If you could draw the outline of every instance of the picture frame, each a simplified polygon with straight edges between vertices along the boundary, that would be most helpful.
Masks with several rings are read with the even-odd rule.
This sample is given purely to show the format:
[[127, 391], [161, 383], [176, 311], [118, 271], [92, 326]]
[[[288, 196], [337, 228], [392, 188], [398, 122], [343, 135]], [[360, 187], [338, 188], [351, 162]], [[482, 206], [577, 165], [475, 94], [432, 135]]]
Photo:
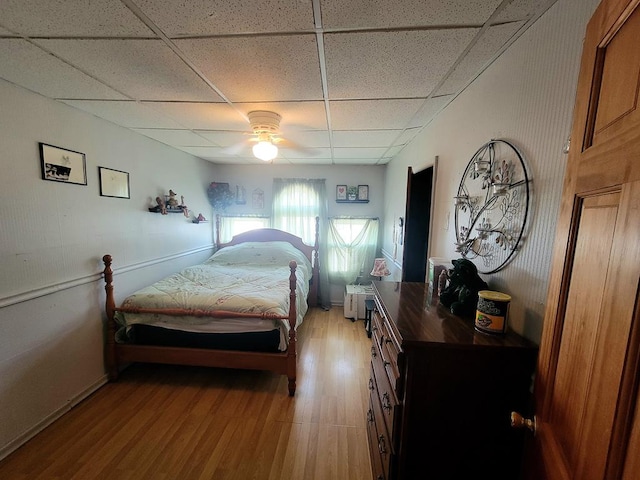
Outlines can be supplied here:
[[369, 200], [369, 186], [367, 185], [358, 185], [358, 189], [357, 198], [359, 200]]
[[41, 142], [39, 142], [40, 155], [42, 175], [42, 179], [55, 182], [82, 185], [87, 185], [86, 164], [86, 157], [84, 153], [79, 152], [59, 147]]
[[255, 189], [252, 193], [252, 207], [255, 209], [260, 209], [264, 208], [264, 192], [260, 189]]
[[130, 199], [129, 173], [127, 172], [117, 170], [99, 166], [98, 169], [99, 173], [100, 195], [105, 197], [122, 198]]
[[336, 188], [336, 200], [347, 200], [347, 185], [337, 185]]

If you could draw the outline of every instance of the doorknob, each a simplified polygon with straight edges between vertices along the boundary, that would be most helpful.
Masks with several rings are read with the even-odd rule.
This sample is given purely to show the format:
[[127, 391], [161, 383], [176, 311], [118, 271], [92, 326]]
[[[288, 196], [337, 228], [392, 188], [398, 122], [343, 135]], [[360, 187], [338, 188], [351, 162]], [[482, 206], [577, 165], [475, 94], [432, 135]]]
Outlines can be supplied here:
[[535, 436], [536, 430], [536, 421], [535, 416], [531, 419], [524, 418], [520, 413], [513, 411], [511, 414], [511, 426], [514, 428], [528, 428]]

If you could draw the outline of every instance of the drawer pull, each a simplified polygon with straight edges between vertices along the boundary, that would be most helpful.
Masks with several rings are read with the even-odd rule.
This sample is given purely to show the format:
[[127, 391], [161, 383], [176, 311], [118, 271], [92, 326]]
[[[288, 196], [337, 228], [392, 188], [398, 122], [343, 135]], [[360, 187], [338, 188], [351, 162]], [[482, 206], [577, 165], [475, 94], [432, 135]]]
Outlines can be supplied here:
[[382, 401], [383, 407], [385, 410], [390, 411], [392, 407], [391, 406], [390, 398], [388, 392], [385, 392], [383, 395]]
[[380, 435], [378, 440], [379, 440], [378, 444], [379, 448], [379, 452], [381, 455], [387, 453], [386, 446], [386, 442], [384, 436], [385, 435]]
[[374, 389], [374, 385], [372, 377], [371, 379], [370, 377], [368, 386], [369, 390], [373, 391]]
[[377, 355], [375, 348], [375, 347], [372, 346], [371, 349], [371, 355], [374, 359]]
[[387, 360], [383, 361], [384, 368], [385, 367], [390, 366], [391, 364], [391, 362], [389, 361], [385, 361]]
[[371, 409], [369, 409], [367, 413], [367, 419], [368, 423], [373, 423], [374, 421], [374, 417], [373, 413]]
[[393, 341], [393, 340], [389, 338], [387, 338], [386, 337], [385, 342], [389, 344], [394, 342]]

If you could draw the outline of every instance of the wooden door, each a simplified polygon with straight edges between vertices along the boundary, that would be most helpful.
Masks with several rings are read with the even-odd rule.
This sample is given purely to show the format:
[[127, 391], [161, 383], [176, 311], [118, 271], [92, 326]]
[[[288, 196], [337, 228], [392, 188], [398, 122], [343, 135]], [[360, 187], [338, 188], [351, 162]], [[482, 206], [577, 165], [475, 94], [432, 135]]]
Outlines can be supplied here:
[[538, 480], [577, 479], [640, 479], [640, 403], [637, 398], [640, 375], [640, 112], [638, 105], [640, 86], [640, 0], [603, 0], [588, 25], [585, 40], [576, 101], [572, 139], [556, 235], [549, 289], [534, 392], [537, 428], [525, 461], [525, 478]]
[[407, 195], [404, 225], [404, 236], [402, 281], [425, 282], [427, 271], [427, 259], [429, 244], [433, 190], [434, 167], [429, 167], [417, 173], [413, 173], [412, 167], [408, 167], [407, 190]]

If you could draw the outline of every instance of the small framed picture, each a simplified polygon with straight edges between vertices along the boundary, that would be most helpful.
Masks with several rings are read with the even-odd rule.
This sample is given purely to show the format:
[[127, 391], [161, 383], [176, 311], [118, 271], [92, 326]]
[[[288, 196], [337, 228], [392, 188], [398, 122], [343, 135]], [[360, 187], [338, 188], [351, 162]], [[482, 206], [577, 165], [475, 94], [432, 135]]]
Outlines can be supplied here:
[[367, 185], [358, 185], [358, 200], [369, 200], [369, 186]]
[[105, 197], [126, 198], [130, 198], [129, 173], [103, 167], [98, 167], [99, 171], [100, 187], [100, 195]]
[[39, 142], [39, 146], [41, 159], [42, 177], [43, 180], [82, 185], [87, 185], [86, 166], [86, 161], [85, 154], [78, 152]]
[[337, 185], [336, 188], [336, 200], [347, 200], [347, 185]]

